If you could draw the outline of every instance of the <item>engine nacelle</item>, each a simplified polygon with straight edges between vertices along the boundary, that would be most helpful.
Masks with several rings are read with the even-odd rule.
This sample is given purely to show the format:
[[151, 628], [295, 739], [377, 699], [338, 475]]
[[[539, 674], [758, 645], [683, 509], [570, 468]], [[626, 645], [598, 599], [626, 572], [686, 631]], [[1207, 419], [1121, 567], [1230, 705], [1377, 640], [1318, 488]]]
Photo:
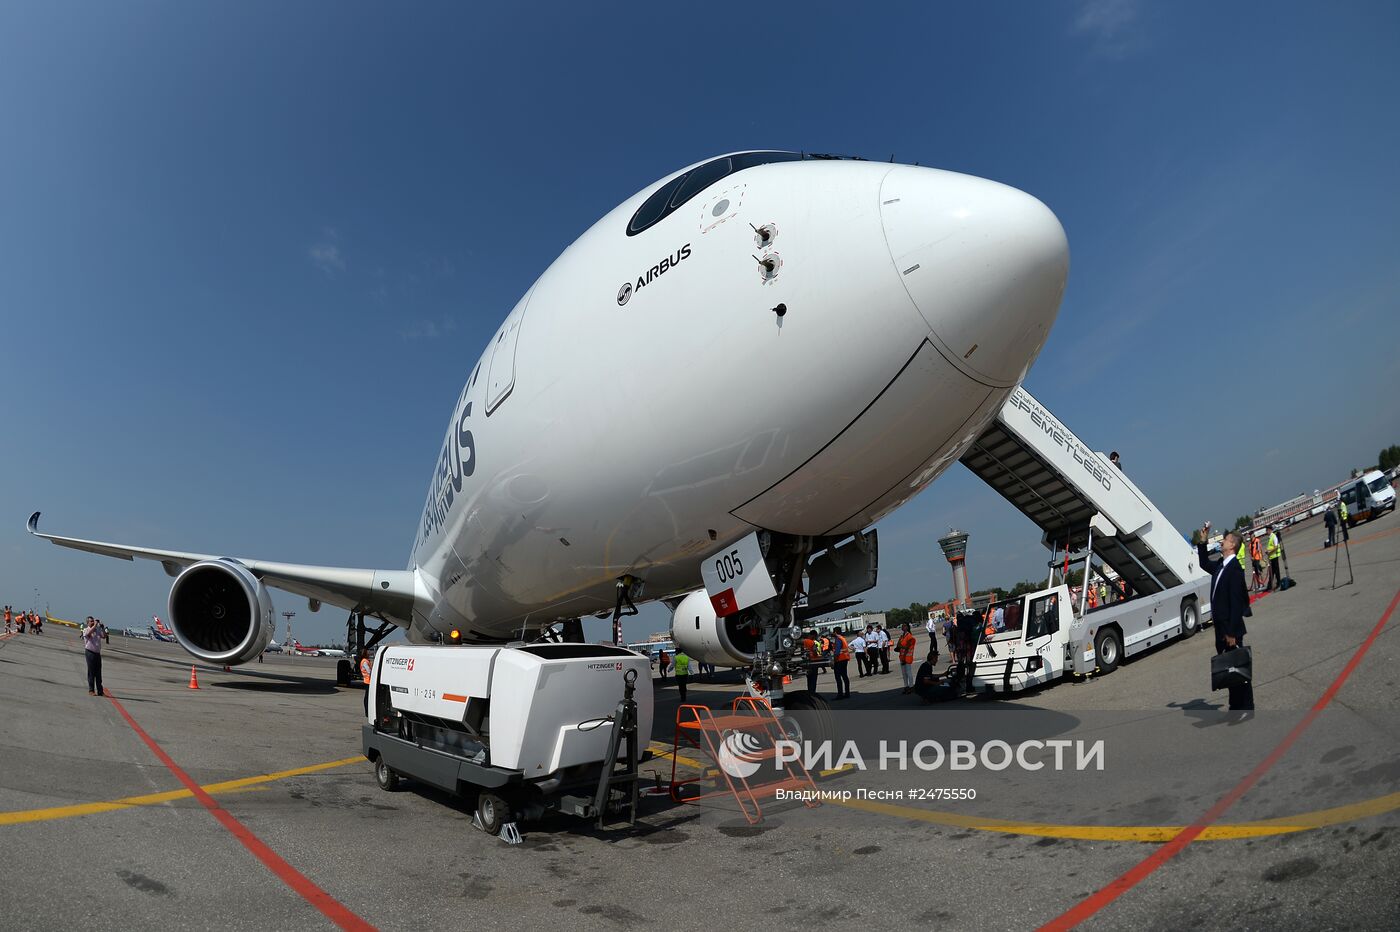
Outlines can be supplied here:
[[671, 637], [678, 649], [683, 650], [693, 661], [710, 663], [720, 666], [748, 666], [753, 660], [759, 634], [756, 624], [743, 613], [737, 613], [721, 620], [717, 617], [706, 591], [702, 589], [690, 593], [684, 597], [673, 612]]
[[232, 560], [220, 559], [196, 563], [183, 570], [172, 585], [169, 598], [170, 625], [182, 647], [197, 658], [216, 664], [242, 664], [256, 659], [271, 640], [273, 633], [273, 605], [267, 588], [243, 565]]

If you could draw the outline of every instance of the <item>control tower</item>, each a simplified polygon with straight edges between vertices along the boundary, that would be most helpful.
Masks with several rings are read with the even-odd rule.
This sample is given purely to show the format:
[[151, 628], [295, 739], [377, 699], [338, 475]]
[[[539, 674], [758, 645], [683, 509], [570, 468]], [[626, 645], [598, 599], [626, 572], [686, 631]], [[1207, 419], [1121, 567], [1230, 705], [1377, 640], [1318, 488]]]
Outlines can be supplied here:
[[969, 596], [970, 590], [966, 566], [966, 551], [969, 533], [950, 528], [949, 533], [937, 541], [952, 569], [955, 601], [962, 607], [970, 606]]

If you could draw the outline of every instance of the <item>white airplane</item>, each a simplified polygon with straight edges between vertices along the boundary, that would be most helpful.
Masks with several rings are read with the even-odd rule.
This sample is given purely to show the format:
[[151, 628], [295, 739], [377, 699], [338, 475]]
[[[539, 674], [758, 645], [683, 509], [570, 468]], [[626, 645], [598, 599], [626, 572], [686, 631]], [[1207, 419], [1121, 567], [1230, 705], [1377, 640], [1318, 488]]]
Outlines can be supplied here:
[[[502, 642], [550, 635], [582, 641], [581, 617], [624, 613], [642, 593], [677, 607], [672, 637], [696, 659], [750, 667], [751, 682], [772, 687], [801, 665], [790, 639], [799, 590], [812, 610], [875, 584], [876, 550], [872, 524], [920, 492], [961, 455], [1026, 375], [1056, 318], [1068, 271], [1067, 238], [1053, 213], [1034, 197], [996, 182], [929, 168], [772, 151], [734, 153], [694, 164], [643, 189], [596, 222], [551, 264], [503, 320], [454, 401], [405, 569], [359, 569], [285, 563], [68, 538], [28, 529], [55, 544], [119, 558], [155, 559], [173, 578], [168, 615], [179, 642], [194, 656], [213, 663], [245, 663], [273, 636], [270, 586], [404, 626], [412, 641]], [[747, 554], [746, 577], [768, 597], [700, 590], [703, 566], [732, 574]]]

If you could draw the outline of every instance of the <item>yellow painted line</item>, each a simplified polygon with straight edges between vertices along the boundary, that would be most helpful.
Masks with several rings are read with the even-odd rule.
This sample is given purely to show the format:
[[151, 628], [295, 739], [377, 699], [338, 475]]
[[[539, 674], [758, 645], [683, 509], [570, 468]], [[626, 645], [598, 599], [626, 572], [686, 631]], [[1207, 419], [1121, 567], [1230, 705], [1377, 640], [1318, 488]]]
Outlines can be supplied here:
[[[864, 811], [963, 829], [1071, 840], [1161, 843], [1168, 841], [1184, 830], [1187, 826], [1097, 826], [1009, 821], [870, 800], [852, 799], [848, 800], [828, 799], [823, 802]], [[1223, 841], [1265, 837], [1302, 832], [1358, 820], [1400, 809], [1400, 792], [1358, 802], [1285, 817], [1210, 826], [1196, 840]], [[705, 770], [713, 766], [683, 753], [675, 757], [678, 761]], [[829, 777], [856, 769], [849, 765], [842, 768], [821, 771], [820, 776]], [[669, 749], [659, 756], [671, 757]]]
[[[1072, 825], [1009, 821], [919, 808], [871, 800], [850, 799], [846, 800], [824, 800], [829, 803], [855, 809], [952, 827], [1011, 834], [1074, 840], [1160, 843], [1168, 841], [1184, 830], [1187, 826], [1114, 826]], [[1296, 815], [1264, 820], [1210, 826], [1198, 837], [1197, 841], [1222, 841], [1264, 837], [1301, 832], [1357, 820], [1400, 809], [1400, 792], [1355, 803]]]
[[[138, 806], [153, 805], [193, 796], [188, 788], [163, 792], [123, 798], [117, 800], [0, 813], [0, 826], [45, 821], [89, 815], [120, 810]], [[211, 794], [220, 794], [249, 791], [259, 785], [283, 779], [337, 768], [366, 760], [362, 755], [298, 768], [204, 785], [202, 789]]]

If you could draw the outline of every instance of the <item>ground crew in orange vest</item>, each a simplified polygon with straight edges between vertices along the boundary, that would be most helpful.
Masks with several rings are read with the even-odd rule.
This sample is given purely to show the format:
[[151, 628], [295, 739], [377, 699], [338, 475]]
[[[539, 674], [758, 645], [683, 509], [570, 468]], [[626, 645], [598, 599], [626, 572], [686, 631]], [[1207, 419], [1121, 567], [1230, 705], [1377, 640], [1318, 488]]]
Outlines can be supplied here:
[[848, 670], [851, 655], [848, 642], [844, 636], [838, 632], [834, 632], [831, 639], [833, 654], [833, 672], [835, 677], [837, 694], [836, 699], [848, 699], [850, 695], [850, 688]]
[[365, 687], [370, 684], [371, 678], [372, 666], [368, 650], [362, 652], [359, 664], [359, 670]]
[[8, 633], [12, 631], [13, 618], [10, 606], [6, 605], [4, 608], [4, 619], [6, 632]]
[[1253, 572], [1253, 585], [1256, 590], [1261, 587], [1262, 562], [1263, 558], [1259, 537], [1257, 536], [1252, 536], [1250, 542], [1250, 547], [1249, 551]]
[[914, 682], [914, 655], [917, 641], [911, 631], [911, 626], [906, 622], [902, 627], [902, 633], [896, 644], [904, 685], [903, 694], [909, 694], [913, 692]]
[[1099, 605], [1098, 587], [1091, 584], [1088, 588], [1087, 604], [1090, 610], [1096, 609]]

